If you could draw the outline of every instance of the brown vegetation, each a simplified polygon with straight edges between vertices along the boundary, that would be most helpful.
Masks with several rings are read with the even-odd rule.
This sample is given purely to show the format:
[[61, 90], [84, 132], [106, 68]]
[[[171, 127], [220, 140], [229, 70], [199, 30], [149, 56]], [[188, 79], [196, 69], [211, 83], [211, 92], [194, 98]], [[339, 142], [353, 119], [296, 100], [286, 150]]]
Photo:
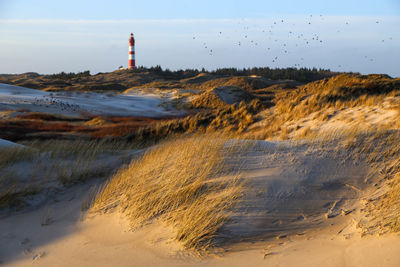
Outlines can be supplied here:
[[103, 116], [80, 118], [62, 116], [35, 112], [25, 112], [20, 114], [15, 118], [4, 119], [0, 121], [0, 138], [16, 141], [39, 139], [50, 139], [93, 138], [118, 137], [134, 133], [139, 129], [152, 124], [163, 121], [173, 120], [174, 118], [165, 117], [159, 118], [135, 117]]

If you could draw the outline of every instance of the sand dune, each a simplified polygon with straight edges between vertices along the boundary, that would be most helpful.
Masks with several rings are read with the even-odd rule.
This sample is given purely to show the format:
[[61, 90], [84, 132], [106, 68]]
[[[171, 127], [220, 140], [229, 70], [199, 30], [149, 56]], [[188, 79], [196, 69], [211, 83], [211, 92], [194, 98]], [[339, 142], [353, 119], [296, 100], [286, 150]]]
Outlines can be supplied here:
[[[240, 205], [232, 215], [232, 219], [223, 228], [223, 235], [230, 241], [224, 247], [225, 252], [217, 251], [210, 255], [199, 257], [195, 253], [185, 250], [177, 241], [173, 240], [173, 228], [155, 222], [135, 231], [130, 231], [126, 219], [115, 213], [101, 216], [90, 214], [85, 218], [85, 213], [81, 211], [82, 202], [87, 195], [90, 184], [77, 186], [57, 195], [54, 200], [39, 209], [5, 217], [0, 220], [0, 260], [7, 266], [25, 266], [31, 264], [42, 266], [199, 266], [342, 266], [394, 266], [400, 261], [400, 239], [396, 235], [362, 238], [356, 224], [359, 217], [359, 204], [365, 195], [369, 183], [364, 182], [365, 177], [373, 176], [373, 171], [361, 160], [345, 161], [345, 157], [351, 157], [350, 153], [331, 145], [322, 147], [317, 144], [307, 144], [284, 142], [258, 142], [252, 151], [232, 160], [232, 164], [242, 163], [242, 175], [246, 179], [249, 189]], [[48, 223], [43, 224], [43, 218], [48, 218]]]

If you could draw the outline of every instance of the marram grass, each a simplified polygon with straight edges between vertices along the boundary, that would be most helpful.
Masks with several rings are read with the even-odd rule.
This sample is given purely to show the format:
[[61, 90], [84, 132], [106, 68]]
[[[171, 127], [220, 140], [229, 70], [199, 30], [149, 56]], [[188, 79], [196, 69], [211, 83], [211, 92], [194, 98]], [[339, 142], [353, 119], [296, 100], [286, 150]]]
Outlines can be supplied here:
[[186, 248], [206, 249], [214, 245], [221, 227], [229, 220], [229, 212], [239, 200], [244, 188], [240, 178], [232, 173], [232, 168], [228, 168], [225, 159], [237, 151], [238, 147], [226, 146], [226, 139], [213, 137], [209, 138], [204, 137], [190, 137], [163, 143], [145, 153], [142, 158], [132, 161], [130, 165], [118, 171], [98, 194], [90, 211], [106, 211], [116, 207], [127, 216], [133, 228], [139, 227], [156, 219], [174, 227], [175, 231], [175, 239], [181, 241]]

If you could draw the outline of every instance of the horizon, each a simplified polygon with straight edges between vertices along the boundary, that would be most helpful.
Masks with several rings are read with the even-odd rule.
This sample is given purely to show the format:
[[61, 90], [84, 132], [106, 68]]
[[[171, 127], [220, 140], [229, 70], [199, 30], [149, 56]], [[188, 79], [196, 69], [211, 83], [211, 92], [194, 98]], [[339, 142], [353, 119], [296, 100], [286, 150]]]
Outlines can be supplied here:
[[76, 72], [89, 70], [93, 73], [113, 71], [128, 64], [128, 41], [131, 31], [136, 37], [136, 65], [147, 67], [159, 65], [164, 69], [202, 69], [213, 70], [226, 67], [241, 68], [261, 67], [278, 68], [320, 68], [338, 72], [383, 73], [395, 77], [400, 76], [396, 58], [400, 58], [400, 28], [400, 3], [393, 0], [388, 0], [377, 3], [373, 1], [352, 1], [343, 8], [345, 1], [341, 0], [331, 4], [321, 3], [315, 0], [299, 3], [295, 1], [268, 2], [262, 1], [251, 1], [246, 4], [239, 2], [222, 1], [213, 4], [207, 0], [201, 4], [179, 1], [149, 3], [118, 1], [111, 4], [104, 1], [71, 1], [54, 3], [48, 0], [42, 0], [31, 3], [23, 0], [11, 1], [7, 0], [0, 3], [0, 33], [3, 37], [0, 41], [0, 48], [3, 52], [0, 56], [0, 73], [13, 73], [36, 72], [44, 74], [64, 72]]

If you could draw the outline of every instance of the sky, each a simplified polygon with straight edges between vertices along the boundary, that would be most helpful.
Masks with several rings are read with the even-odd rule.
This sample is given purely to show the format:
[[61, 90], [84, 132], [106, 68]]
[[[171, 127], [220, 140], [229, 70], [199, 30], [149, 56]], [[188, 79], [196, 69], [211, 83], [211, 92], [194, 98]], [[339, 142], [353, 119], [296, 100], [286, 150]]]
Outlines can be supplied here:
[[333, 1], [299, 0], [246, 0], [209, 0], [195, 1], [171, 0], [167, 1], [89, 0], [34, 0], [0, 0], [0, 73], [21, 73], [31, 71], [41, 73], [73, 72], [89, 70], [93, 73], [112, 71], [119, 67], [128, 65], [128, 39], [131, 32], [135, 33], [137, 65], [148, 66], [160, 65], [164, 68], [176, 69], [197, 68], [215, 69], [222, 67], [266, 67], [277, 68], [292, 67], [323, 68], [338, 71], [350, 71], [364, 73], [385, 73], [395, 77], [400, 77], [400, 0], [339, 0]]

